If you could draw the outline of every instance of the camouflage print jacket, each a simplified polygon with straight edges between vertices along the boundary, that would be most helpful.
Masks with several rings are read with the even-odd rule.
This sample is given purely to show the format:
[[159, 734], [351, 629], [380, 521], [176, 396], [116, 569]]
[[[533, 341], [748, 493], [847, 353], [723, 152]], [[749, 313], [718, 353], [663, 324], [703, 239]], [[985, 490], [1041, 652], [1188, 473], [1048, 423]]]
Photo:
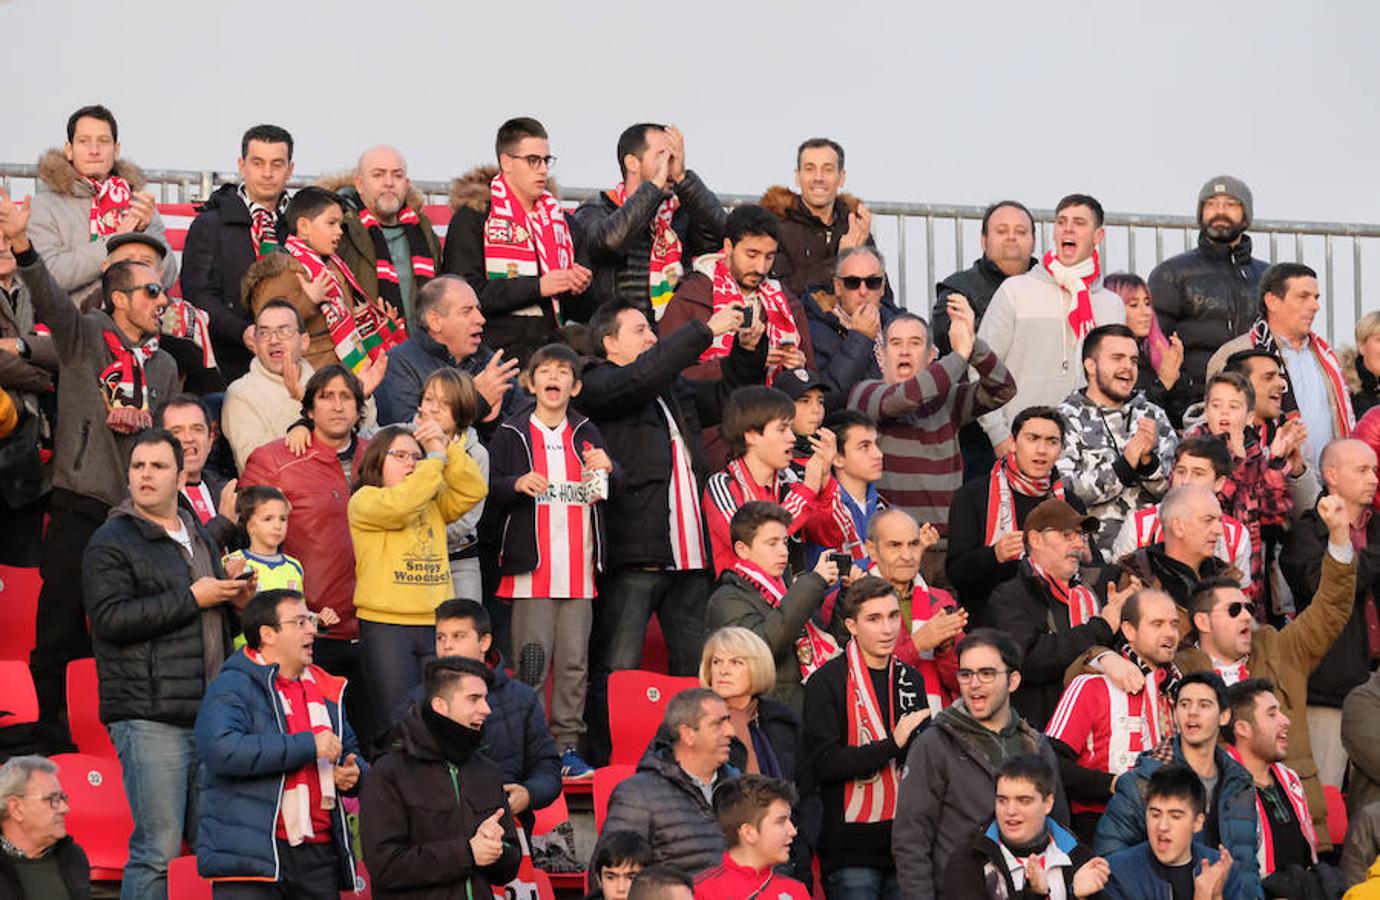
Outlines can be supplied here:
[[[1107, 554], [1124, 520], [1134, 510], [1158, 502], [1166, 492], [1177, 442], [1177, 435], [1166, 413], [1138, 391], [1119, 410], [1101, 407], [1089, 399], [1083, 389], [1070, 394], [1058, 408], [1067, 423], [1064, 445], [1057, 467], [1064, 484], [1084, 502], [1089, 513], [1101, 521], [1095, 543]], [[1138, 421], [1148, 417], [1155, 421], [1157, 438], [1151, 461], [1140, 467], [1131, 466], [1122, 454], [1126, 442], [1135, 433]]]

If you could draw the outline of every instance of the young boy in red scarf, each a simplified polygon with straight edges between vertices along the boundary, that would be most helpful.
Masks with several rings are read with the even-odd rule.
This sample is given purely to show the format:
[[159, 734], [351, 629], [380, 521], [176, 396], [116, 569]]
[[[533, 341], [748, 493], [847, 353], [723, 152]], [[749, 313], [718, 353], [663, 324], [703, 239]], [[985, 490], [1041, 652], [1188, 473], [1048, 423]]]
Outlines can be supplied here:
[[729, 781], [714, 792], [714, 809], [729, 846], [720, 864], [700, 874], [696, 879], [694, 900], [718, 900], [730, 897], [759, 897], [774, 900], [808, 900], [810, 894], [802, 883], [776, 873], [775, 868], [789, 863], [791, 846], [798, 830], [791, 821], [792, 809], [798, 798], [794, 786], [784, 780], [749, 774]]

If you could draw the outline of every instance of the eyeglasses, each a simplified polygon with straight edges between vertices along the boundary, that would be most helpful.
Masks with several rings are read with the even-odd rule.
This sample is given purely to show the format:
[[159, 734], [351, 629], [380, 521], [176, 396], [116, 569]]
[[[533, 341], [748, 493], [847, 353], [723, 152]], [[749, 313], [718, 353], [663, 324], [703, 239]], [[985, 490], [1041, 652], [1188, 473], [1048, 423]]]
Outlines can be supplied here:
[[994, 682], [998, 675], [1007, 673], [1012, 670], [986, 667], [978, 669], [969, 669], [961, 668], [957, 670], [957, 676], [959, 683], [969, 683], [976, 679], [978, 683], [987, 684]]
[[1248, 601], [1237, 601], [1229, 604], [1226, 608], [1229, 618], [1235, 618], [1239, 616], [1244, 609], [1250, 616], [1254, 617], [1257, 609], [1256, 603]]
[[534, 170], [544, 166], [549, 170], [554, 167], [558, 157], [551, 155], [537, 155], [533, 154], [520, 156], [512, 154], [504, 154], [513, 159], [523, 160], [528, 166]]
[[845, 289], [855, 291], [864, 285], [870, 290], [880, 290], [883, 286], [885, 280], [883, 275], [876, 275], [874, 276], [839, 276], [839, 279]]
[[266, 341], [270, 342], [275, 340], [286, 341], [297, 335], [299, 332], [295, 326], [283, 326], [275, 328], [268, 328], [260, 326], [256, 326], [256, 336]]
[[151, 299], [156, 299], [161, 296], [164, 290], [161, 284], [155, 283], [146, 283], [148, 284], [136, 285], [131, 286], [126, 293], [132, 294], [141, 290], [145, 291]]
[[45, 795], [23, 795], [25, 799], [29, 799], [42, 801], [46, 801], [53, 810], [58, 810], [64, 805], [69, 803], [70, 798], [68, 794], [62, 791], [58, 791], [53, 793]]
[[281, 620], [277, 623], [279, 627], [288, 624], [293, 624], [299, 629], [305, 629], [308, 627], [318, 627], [320, 615], [310, 612], [309, 613], [288, 619]]
[[422, 454], [403, 450], [388, 450], [385, 455], [388, 457], [401, 461], [410, 460], [417, 464], [424, 458]]

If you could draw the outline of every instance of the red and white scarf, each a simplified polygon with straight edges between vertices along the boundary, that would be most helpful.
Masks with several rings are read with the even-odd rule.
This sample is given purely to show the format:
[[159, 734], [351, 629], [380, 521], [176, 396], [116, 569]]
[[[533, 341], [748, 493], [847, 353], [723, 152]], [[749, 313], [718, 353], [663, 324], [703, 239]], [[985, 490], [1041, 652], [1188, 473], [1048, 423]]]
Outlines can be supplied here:
[[1053, 597], [1068, 609], [1070, 627], [1077, 627], [1086, 623], [1099, 614], [1099, 604], [1094, 593], [1079, 581], [1077, 574], [1069, 585], [1053, 578], [1027, 556], [1026, 560], [1033, 574], [1044, 583]]
[[[849, 640], [846, 649], [847, 746], [855, 748], [886, 739], [894, 730], [896, 717], [893, 702], [899, 665], [894, 657], [888, 657], [888, 688], [887, 701], [888, 717], [884, 718], [871, 676], [855, 640]], [[885, 766], [871, 776], [846, 782], [844, 786], [844, 819], [846, 823], [874, 823], [894, 820], [900, 784], [900, 771], [894, 758], [889, 758]]]
[[277, 230], [278, 222], [286, 208], [288, 197], [286, 192], [280, 194], [274, 209], [270, 209], [251, 199], [244, 184], [240, 184], [237, 190], [238, 196], [249, 212], [251, 242], [256, 260], [279, 249]]
[[107, 329], [103, 334], [106, 346], [114, 359], [99, 374], [100, 387], [108, 409], [129, 408], [145, 410], [149, 409], [145, 364], [158, 349], [158, 336], [154, 337], [127, 349], [117, 333]]
[[[336, 791], [333, 771], [334, 761], [317, 757], [312, 763], [284, 775], [281, 805], [283, 825], [290, 845], [295, 846], [316, 835], [312, 826], [310, 770], [314, 768], [321, 800], [321, 809], [332, 810], [336, 804]], [[307, 698], [307, 709], [301, 709], [290, 702], [283, 688], [287, 680], [275, 674], [274, 685], [279, 705], [284, 714], [286, 734], [332, 732], [332, 728], [325, 696], [309, 665], [301, 675], [300, 684]], [[269, 665], [260, 652], [246, 646], [245, 655], [257, 665]]]
[[127, 180], [113, 174], [99, 182], [89, 178], [84, 179], [93, 191], [89, 215], [89, 228], [90, 240], [94, 242], [100, 237], [114, 233], [124, 212], [130, 207], [132, 199], [132, 189]]
[[[816, 626], [812, 620], [807, 620], [795, 642], [796, 651], [803, 683], [822, 665], [839, 654], [840, 648], [832, 635]], [[733, 571], [753, 585], [772, 609], [779, 608], [787, 591], [784, 581], [779, 577], [773, 576], [749, 561], [739, 560], [733, 567]]]
[[[794, 342], [797, 347], [801, 344], [800, 335], [787, 297], [775, 279], [763, 278], [754, 295], [760, 303], [761, 315], [765, 317], [766, 335], [770, 349], [779, 347], [784, 343]], [[748, 304], [741, 288], [731, 272], [726, 256], [720, 255], [714, 265], [712, 311], [716, 312], [729, 304]], [[731, 331], [714, 339], [709, 348], [700, 355], [700, 362], [728, 356], [736, 334]], [[775, 372], [769, 371], [767, 377], [767, 384], [773, 379]]]
[[1095, 325], [1091, 303], [1090, 290], [1100, 274], [1100, 262], [1098, 253], [1095, 249], [1089, 258], [1071, 267], [1066, 266], [1057, 259], [1052, 249], [1043, 256], [1042, 264], [1062, 291], [1073, 297], [1073, 304], [1067, 316], [1070, 327], [1076, 339], [1083, 339]]
[[991, 546], [999, 539], [1017, 529], [1013, 491], [1029, 497], [1065, 499], [1063, 482], [1051, 475], [1039, 478], [1028, 476], [1021, 472], [1013, 452], [997, 462], [992, 469], [989, 479], [985, 544]]
[[[1348, 437], [1355, 428], [1356, 421], [1345, 376], [1334, 353], [1323, 339], [1311, 331], [1305, 340], [1323, 372], [1330, 391], [1334, 434], [1339, 438]], [[1264, 319], [1260, 318], [1253, 324], [1250, 333], [1253, 346], [1269, 351], [1277, 360], [1287, 379], [1287, 369], [1272, 332]], [[1286, 415], [1297, 410], [1297, 395], [1291, 390], [1286, 390], [1282, 398], [1282, 413]]]
[[165, 335], [191, 341], [201, 352], [203, 366], [207, 368], [215, 368], [217, 364], [209, 332], [209, 316], [205, 311], [183, 299], [169, 297], [160, 318], [160, 332]]
[[668, 515], [673, 561], [676, 571], [692, 571], [706, 568], [708, 563], [700, 501], [700, 490], [687, 444], [670, 408], [659, 396], [656, 401], [666, 421], [671, 448], [672, 462], [671, 478], [668, 485]]
[[[376, 258], [375, 268], [381, 299], [392, 308], [393, 314], [401, 320], [404, 308], [398, 273], [391, 257], [382, 224], [372, 212], [366, 208], [359, 211], [358, 219], [371, 238]], [[436, 261], [432, 256], [423, 231], [420, 218], [413, 208], [405, 206], [397, 214], [397, 224], [403, 227], [408, 244], [411, 267], [416, 287], [420, 286], [436, 276]]]
[[[284, 243], [284, 249], [306, 269], [309, 278], [313, 280], [324, 270], [328, 275], [329, 286], [326, 297], [320, 306], [337, 356], [347, 368], [357, 374], [368, 360], [375, 359], [390, 347], [406, 339], [405, 327], [383, 309], [368, 301], [349, 268], [339, 257], [333, 255], [329, 260], [335, 263], [334, 268], [297, 236], [292, 236]], [[337, 279], [337, 270], [345, 283]]]
[[[679, 198], [673, 194], [660, 204], [650, 226], [652, 243], [649, 265], [649, 299], [655, 320], [660, 320], [684, 272], [682, 261], [683, 251], [682, 242], [673, 228], [673, 218], [680, 205]], [[615, 188], [606, 193], [613, 205], [622, 208], [627, 198], [625, 182], [620, 182]]]
[[[529, 212], [524, 209], [501, 174], [491, 180], [490, 213], [485, 224], [483, 246], [486, 272], [488, 280], [501, 280], [520, 277], [533, 277], [569, 267], [574, 263], [575, 253], [572, 236], [559, 200], [549, 192], [543, 192]], [[550, 299], [556, 319], [560, 321], [559, 301], [553, 295]]]
[[[1317, 864], [1317, 837], [1303, 784], [1298, 774], [1282, 763], [1278, 762], [1270, 765], [1270, 770], [1288, 800], [1310, 849], [1313, 863]], [[1255, 793], [1260, 834], [1257, 843], [1257, 863], [1262, 876], [1268, 876], [1276, 870], [1274, 847], [1269, 818], [1257, 789]], [[1240, 754], [1236, 747], [1228, 744], [1223, 747], [1238, 763], [1242, 762]]]

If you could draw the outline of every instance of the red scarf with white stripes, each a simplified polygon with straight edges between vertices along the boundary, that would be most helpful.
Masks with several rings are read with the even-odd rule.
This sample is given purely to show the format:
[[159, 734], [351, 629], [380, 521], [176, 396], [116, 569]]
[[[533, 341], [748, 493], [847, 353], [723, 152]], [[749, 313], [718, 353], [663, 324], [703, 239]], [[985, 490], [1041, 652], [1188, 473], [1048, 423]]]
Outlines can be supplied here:
[[1100, 274], [1099, 255], [1095, 249], [1087, 260], [1073, 266], [1066, 266], [1057, 259], [1054, 250], [1049, 250], [1042, 259], [1042, 266], [1051, 276], [1062, 291], [1071, 295], [1074, 302], [1066, 318], [1076, 339], [1082, 339], [1091, 331], [1095, 323], [1091, 304], [1090, 291]]
[[127, 349], [117, 333], [106, 329], [103, 333], [104, 342], [113, 359], [99, 374], [99, 383], [108, 410], [120, 408], [148, 409], [147, 379], [145, 373], [145, 364], [158, 349], [159, 341], [157, 335]]
[[1098, 615], [1099, 604], [1094, 593], [1079, 581], [1076, 574], [1071, 582], [1067, 584], [1050, 576], [1027, 556], [1026, 561], [1032, 573], [1042, 581], [1055, 599], [1067, 608], [1071, 628], [1085, 624]]
[[[765, 317], [766, 335], [770, 349], [792, 342], [799, 347], [801, 340], [787, 296], [775, 280], [764, 277], [754, 294], [761, 306], [760, 314]], [[725, 306], [732, 304], [749, 304], [732, 273], [725, 255], [720, 255], [714, 266], [712, 311], [716, 312]], [[706, 361], [727, 356], [733, 345], [736, 333], [731, 331], [714, 339], [709, 348], [701, 354], [700, 361]], [[773, 379], [775, 371], [768, 371], [767, 384]]]
[[[310, 804], [312, 794], [311, 769], [315, 770], [321, 809], [332, 810], [336, 804], [336, 791], [333, 772], [334, 760], [317, 758], [303, 767], [284, 774], [281, 803], [283, 824], [290, 845], [295, 846], [314, 836]], [[300, 683], [307, 699], [306, 709], [302, 709], [290, 702], [283, 689], [287, 681], [279, 673], [275, 675], [274, 686], [278, 703], [284, 714], [285, 732], [289, 734], [333, 732], [325, 696], [309, 665], [302, 672]], [[246, 646], [245, 655], [257, 665], [269, 665], [260, 652]]]
[[[660, 204], [651, 224], [652, 245], [649, 263], [649, 300], [655, 319], [660, 319], [676, 287], [684, 273], [682, 262], [683, 250], [682, 242], [673, 228], [673, 218], [680, 205], [679, 198], [673, 194]], [[626, 183], [621, 182], [606, 194], [614, 205], [621, 208], [627, 200]]]
[[[1288, 800], [1311, 852], [1313, 863], [1317, 863], [1317, 837], [1303, 784], [1298, 774], [1281, 762], [1277, 762], [1270, 765], [1270, 770]], [[1276, 870], [1273, 840], [1269, 818], [1257, 788], [1255, 792], [1260, 838], [1257, 843], [1257, 862], [1262, 876], [1268, 876]], [[1242, 762], [1240, 754], [1235, 746], [1228, 744], [1223, 747], [1238, 763]]]
[[[887, 713], [885, 718], [869, 671], [855, 640], [849, 640], [846, 649], [846, 694], [847, 746], [855, 748], [886, 739], [894, 731], [896, 717], [893, 702], [899, 665], [893, 655], [887, 659], [888, 674]], [[874, 823], [894, 820], [900, 784], [900, 771], [894, 758], [890, 758], [881, 770], [867, 777], [849, 781], [844, 784], [844, 819], [846, 823]]]
[[123, 213], [130, 207], [132, 199], [132, 189], [127, 180], [112, 174], [99, 182], [89, 178], [83, 179], [94, 190], [89, 213], [89, 233], [91, 241], [96, 241], [99, 237], [112, 234], [116, 231]]
[[[381, 299], [400, 321], [403, 317], [404, 307], [397, 270], [391, 257], [387, 240], [381, 223], [371, 211], [366, 208], [359, 211], [358, 219], [371, 238], [376, 260], [375, 266]], [[420, 223], [420, 218], [413, 208], [405, 206], [398, 213], [397, 224], [403, 228], [407, 240], [411, 266], [416, 288], [420, 287], [436, 275], [436, 261], [432, 256]]]
[[170, 336], [191, 341], [201, 352], [203, 367], [214, 369], [217, 365], [209, 331], [210, 316], [203, 310], [186, 300], [175, 298], [169, 298], [159, 319], [161, 333]]
[[[520, 277], [535, 277], [574, 265], [575, 253], [572, 236], [559, 200], [549, 192], [545, 192], [535, 201], [532, 211], [525, 211], [500, 172], [491, 182], [490, 212], [485, 224], [483, 246], [486, 275], [489, 280], [501, 280]], [[555, 318], [560, 321], [558, 297], [549, 298]]]
[[[356, 374], [363, 368], [367, 360], [375, 359], [390, 347], [406, 339], [405, 328], [384, 309], [369, 302], [348, 266], [337, 256], [330, 257], [333, 267], [295, 234], [286, 240], [283, 249], [306, 268], [309, 278], [313, 280], [324, 270], [328, 275], [329, 286], [325, 300], [320, 305], [337, 357]], [[345, 279], [343, 284], [337, 277], [337, 271]]]
[[[795, 642], [803, 683], [823, 664], [838, 655], [840, 648], [832, 635], [816, 626], [812, 620], [807, 620]], [[779, 577], [771, 575], [750, 561], [740, 560], [733, 567], [733, 571], [753, 585], [767, 604], [774, 609], [779, 608], [787, 591], [784, 581]]]
[[[1339, 438], [1348, 437], [1355, 428], [1356, 421], [1350, 398], [1350, 392], [1339, 362], [1327, 343], [1310, 330], [1307, 340], [1308, 346], [1323, 372], [1332, 398], [1332, 413], [1334, 433]], [[1253, 324], [1250, 333], [1253, 346], [1269, 351], [1276, 358], [1287, 379], [1287, 369], [1277, 346], [1273, 333], [1264, 319], [1260, 318]], [[1297, 410], [1297, 399], [1293, 390], [1286, 390], [1282, 398], [1282, 413], [1286, 415]]]
[[1038, 477], [1027, 476], [1020, 470], [1013, 451], [995, 464], [989, 477], [989, 484], [985, 538], [986, 545], [991, 546], [1000, 538], [1018, 529], [1013, 493], [1044, 499], [1053, 497], [1061, 500], [1065, 498], [1064, 486], [1061, 480], [1052, 476]]

